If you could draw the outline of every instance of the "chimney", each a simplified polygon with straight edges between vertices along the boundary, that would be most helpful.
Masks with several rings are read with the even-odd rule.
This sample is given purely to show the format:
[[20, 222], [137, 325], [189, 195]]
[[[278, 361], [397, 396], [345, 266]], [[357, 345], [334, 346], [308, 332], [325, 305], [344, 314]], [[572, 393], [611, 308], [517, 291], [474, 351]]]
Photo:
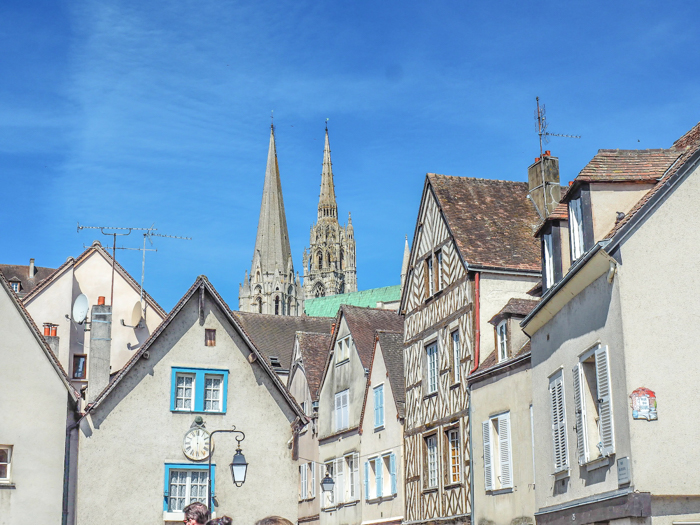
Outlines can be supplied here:
[[35, 267], [35, 260], [34, 258], [30, 258], [29, 273], [28, 277], [30, 278], [30, 279], [34, 277], [36, 272]]
[[534, 163], [528, 169], [529, 194], [539, 213], [543, 219], [549, 216], [558, 204], [561, 197], [560, 179], [559, 172], [559, 163], [557, 157], [552, 157], [550, 151], [545, 151], [541, 158], [536, 158]]
[[88, 361], [88, 383], [87, 402], [91, 404], [109, 383], [110, 373], [112, 309], [110, 305], [99, 304], [92, 306], [90, 330], [90, 343]]

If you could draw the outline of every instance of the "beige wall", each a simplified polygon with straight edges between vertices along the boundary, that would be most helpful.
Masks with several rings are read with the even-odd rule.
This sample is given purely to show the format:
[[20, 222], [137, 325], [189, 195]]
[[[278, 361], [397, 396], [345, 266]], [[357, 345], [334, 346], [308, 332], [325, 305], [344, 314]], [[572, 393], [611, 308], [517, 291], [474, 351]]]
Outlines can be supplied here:
[[[403, 424], [398, 418], [395, 399], [387, 373], [386, 366], [379, 341], [377, 343], [373, 363], [362, 426], [363, 432], [361, 445], [360, 472], [363, 480], [362, 487], [362, 523], [370, 523], [383, 520], [394, 519], [401, 520], [404, 514], [403, 457]], [[367, 496], [364, 492], [364, 483], [365, 463], [371, 458], [388, 453], [394, 453], [396, 460], [396, 495], [386, 495], [379, 499], [375, 498], [368, 502]], [[374, 428], [374, 413], [375, 407], [373, 389], [380, 385], [384, 385], [384, 425], [378, 428]], [[383, 484], [389, 487], [389, 482]]]
[[[297, 465], [290, 454], [291, 424], [296, 416], [261, 364], [248, 362], [249, 349], [206, 292], [203, 327], [198, 320], [198, 293], [193, 296], [151, 346], [149, 359], [140, 359], [114, 390], [81, 425], [77, 505], [78, 525], [102, 523], [162, 523], [165, 463], [191, 463], [182, 452], [183, 438], [198, 414], [171, 412], [171, 379], [173, 366], [225, 369], [230, 370], [226, 414], [202, 413], [207, 430], [229, 429], [234, 425], [247, 435], [241, 446], [249, 465], [246, 483], [238, 489], [233, 484], [228, 466], [236, 448], [235, 436], [224, 434], [215, 435], [216, 493], [219, 504], [217, 515], [229, 514], [242, 524], [250, 524], [267, 515], [278, 514], [294, 520], [297, 512]], [[217, 329], [216, 346], [204, 347], [204, 328]], [[123, 497], [126, 492], [129, 496], [127, 506]], [[206, 468], [206, 462], [197, 464]]]
[[594, 236], [595, 241], [603, 239], [615, 225], [617, 212], [627, 213], [654, 185], [648, 184], [638, 184], [616, 183], [596, 184], [592, 183], [590, 187], [590, 191]]
[[[633, 420], [629, 408], [626, 412], [631, 430], [632, 450], [632, 473], [636, 490], [659, 494], [683, 496], [697, 495], [700, 484], [700, 472], [689, 454], [700, 430], [700, 421], [693, 410], [700, 402], [700, 391], [698, 387], [698, 342], [700, 335], [698, 316], [700, 309], [700, 277], [698, 273], [698, 248], [700, 244], [700, 205], [700, 173], [696, 170], [653, 214], [622, 246], [622, 263], [618, 268], [626, 350], [627, 396], [637, 387], [647, 387], [656, 392], [658, 404], [658, 421]], [[694, 512], [694, 520], [700, 519], [700, 508], [696, 496], [694, 504], [686, 503], [685, 508]]]
[[[535, 482], [533, 468], [533, 447], [530, 408], [532, 396], [531, 373], [528, 362], [512, 371], [502, 372], [496, 376], [484, 379], [471, 385], [472, 407], [472, 456], [474, 503], [474, 523], [481, 525], [492, 523], [499, 525], [514, 523], [535, 523]], [[513, 489], [485, 492], [484, 461], [482, 423], [491, 417], [506, 412], [510, 412], [511, 447], [513, 474]]]
[[[86, 324], [78, 325], [65, 318], [66, 314], [71, 315], [73, 302], [81, 293], [86, 295], [90, 307], [96, 304], [99, 296], [104, 296], [109, 305], [111, 293], [112, 266], [97, 250], [75, 267], [71, 266], [49, 286], [28, 301], [26, 307], [39, 327], [45, 322], [58, 323], [59, 349], [59, 360], [71, 379], [73, 374], [73, 354], [87, 354], [89, 360], [89, 334], [85, 333]], [[133, 307], [140, 300], [140, 289], [123, 279], [117, 270], [115, 274], [112, 337], [111, 366], [112, 372], [120, 370], [163, 319], [154, 309], [147, 305], [146, 310], [146, 322], [144, 327], [135, 329], [129, 326], [122, 326], [121, 319], [130, 326]], [[80, 388], [82, 381], [75, 381], [76, 388]]]
[[65, 435], [68, 411], [68, 392], [64, 384], [2, 284], [0, 283], [0, 354], [3, 360], [0, 369], [0, 413], [3, 421], [0, 425], [0, 445], [12, 445], [11, 483], [15, 486], [0, 485], [0, 525], [10, 525], [31, 521], [44, 524], [57, 524], [61, 522], [62, 510]]

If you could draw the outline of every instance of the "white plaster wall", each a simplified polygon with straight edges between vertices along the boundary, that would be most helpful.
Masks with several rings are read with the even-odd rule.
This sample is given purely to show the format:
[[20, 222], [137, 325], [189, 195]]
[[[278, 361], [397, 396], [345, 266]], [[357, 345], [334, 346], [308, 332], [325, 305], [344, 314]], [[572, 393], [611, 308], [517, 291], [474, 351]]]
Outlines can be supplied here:
[[[399, 420], [394, 395], [392, 390], [380, 344], [378, 342], [374, 357], [362, 427], [362, 438], [360, 460], [360, 469], [362, 497], [362, 523], [391, 519], [402, 519], [404, 514], [403, 425]], [[371, 457], [394, 452], [396, 459], [396, 482], [397, 493], [396, 497], [384, 497], [380, 502], [372, 499], [373, 503], [367, 503], [364, 485], [365, 462]], [[384, 426], [378, 429], [374, 429], [374, 396], [373, 389], [381, 384], [384, 384]]]
[[[700, 282], [698, 256], [700, 244], [700, 205], [700, 173], [696, 169], [622, 246], [622, 263], [618, 268], [628, 375], [626, 385], [626, 396], [642, 385], [656, 392], [658, 404], [658, 421], [633, 420], [629, 407], [625, 412], [631, 429], [632, 449], [632, 473], [636, 490], [669, 495], [697, 495], [700, 484], [700, 474], [693, 453], [700, 427], [695, 408], [700, 402], [698, 354], [700, 298]], [[694, 520], [700, 519], [700, 508], [696, 502], [694, 506], [696, 514]]]
[[483, 362], [495, 346], [493, 325], [489, 324], [489, 320], [501, 310], [511, 298], [534, 299], [526, 293], [538, 282], [539, 277], [503, 275], [481, 272], [480, 277], [480, 352], [479, 361]]
[[590, 191], [594, 236], [595, 241], [602, 239], [608, 234], [615, 225], [617, 212], [627, 213], [654, 185], [648, 184], [608, 183], [604, 184], [590, 184]]
[[0, 412], [2, 419], [0, 426], [0, 445], [13, 445], [11, 477], [14, 488], [0, 485], [0, 525], [12, 525], [29, 521], [45, 524], [57, 524], [61, 522], [62, 510], [64, 453], [68, 399], [67, 389], [4, 288], [0, 285], [0, 382]]
[[[227, 414], [201, 414], [209, 431], [235, 426], [247, 435], [241, 447], [249, 464], [246, 482], [240, 489], [233, 485], [228, 467], [236, 447], [235, 436], [224, 434], [215, 435], [216, 493], [219, 504], [217, 515], [230, 515], [238, 523], [250, 524], [267, 515], [278, 514], [294, 521], [297, 511], [297, 462], [292, 460], [290, 447], [291, 425], [296, 416], [270, 378], [258, 363], [248, 363], [249, 349], [206, 293], [205, 296], [205, 322], [201, 327], [198, 318], [198, 294], [195, 294], [150, 348], [150, 358], [140, 360], [81, 428], [78, 483], [77, 525], [101, 523], [163, 523], [164, 463], [191, 463], [182, 453], [182, 439], [198, 414], [170, 412], [172, 366], [229, 369]], [[216, 347], [204, 346], [204, 328], [217, 329]]]
[[[533, 453], [530, 408], [532, 396], [531, 371], [528, 364], [517, 369], [479, 382], [471, 386], [472, 406], [472, 453], [471, 464], [474, 471], [474, 522], [478, 524], [492, 522], [498, 524], [508, 524], [517, 519], [528, 518], [531, 523], [535, 523], [535, 482], [533, 468]], [[492, 416], [510, 411], [512, 465], [513, 469], [513, 489], [507, 492], [485, 492], [485, 485], [482, 423]]]
[[[535, 442], [536, 500], [539, 509], [619, 489], [615, 458], [630, 455], [629, 430], [627, 415], [628, 400], [626, 389], [624, 348], [617, 280], [611, 285], [604, 274], [565, 305], [559, 313], [535, 333], [531, 339], [532, 357], [532, 397], [534, 416]], [[580, 355], [598, 343], [608, 346], [613, 410], [613, 422], [616, 453], [609, 466], [588, 472], [586, 466], [579, 466], [576, 448], [575, 413], [572, 369], [579, 361]], [[549, 377], [561, 369], [563, 373], [568, 452], [570, 477], [555, 482], [550, 396], [549, 391]]]

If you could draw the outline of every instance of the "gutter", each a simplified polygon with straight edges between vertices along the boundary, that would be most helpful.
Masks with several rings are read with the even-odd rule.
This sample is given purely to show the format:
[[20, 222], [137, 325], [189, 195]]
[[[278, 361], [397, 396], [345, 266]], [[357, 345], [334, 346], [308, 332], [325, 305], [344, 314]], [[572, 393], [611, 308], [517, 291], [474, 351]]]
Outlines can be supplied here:
[[491, 376], [520, 364], [530, 359], [531, 354], [529, 351], [510, 360], [499, 363], [497, 365], [479, 372], [468, 377], [468, 383], [470, 387], [474, 383]]

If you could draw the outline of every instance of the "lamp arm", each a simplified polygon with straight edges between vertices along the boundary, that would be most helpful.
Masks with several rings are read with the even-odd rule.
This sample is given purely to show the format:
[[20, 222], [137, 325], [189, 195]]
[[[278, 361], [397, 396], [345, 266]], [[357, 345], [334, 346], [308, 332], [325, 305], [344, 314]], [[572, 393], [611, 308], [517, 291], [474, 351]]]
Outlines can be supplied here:
[[211, 508], [213, 500], [212, 487], [211, 465], [211, 461], [213, 453], [213, 449], [211, 445], [213, 435], [217, 433], [231, 433], [240, 434], [242, 437], [235, 436], [238, 446], [238, 450], [240, 450], [240, 442], [244, 440], [245, 436], [244, 432], [240, 431], [236, 429], [234, 424], [232, 429], [225, 429], [215, 430], [209, 433], [209, 440], [210, 448], [208, 458], [208, 502], [207, 507], [209, 507], [211, 513]]

